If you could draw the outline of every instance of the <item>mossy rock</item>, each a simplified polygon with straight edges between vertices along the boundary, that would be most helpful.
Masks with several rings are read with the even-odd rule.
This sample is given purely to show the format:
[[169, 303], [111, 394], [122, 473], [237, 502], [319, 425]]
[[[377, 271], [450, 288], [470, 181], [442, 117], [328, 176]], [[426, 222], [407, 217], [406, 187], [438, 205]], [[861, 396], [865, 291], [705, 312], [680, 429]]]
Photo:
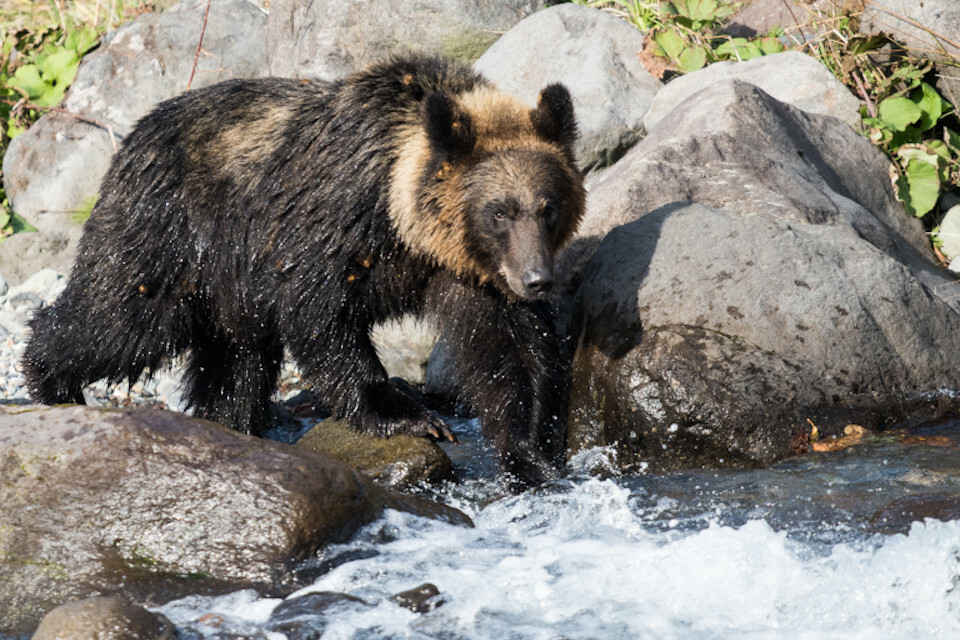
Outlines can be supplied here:
[[323, 452], [346, 463], [370, 477], [378, 484], [398, 489], [406, 488], [425, 483], [434, 483], [454, 478], [452, 463], [444, 451], [436, 444], [425, 438], [403, 435], [382, 438], [355, 431], [346, 421], [330, 418], [316, 425], [299, 440], [296, 446]]

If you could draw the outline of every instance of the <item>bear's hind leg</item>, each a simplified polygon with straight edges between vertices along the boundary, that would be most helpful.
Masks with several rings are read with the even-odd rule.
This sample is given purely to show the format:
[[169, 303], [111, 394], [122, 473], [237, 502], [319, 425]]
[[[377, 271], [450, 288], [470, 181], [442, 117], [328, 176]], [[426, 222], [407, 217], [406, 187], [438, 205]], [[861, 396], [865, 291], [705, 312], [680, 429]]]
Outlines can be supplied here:
[[175, 308], [163, 313], [163, 301], [146, 301], [135, 298], [117, 299], [108, 292], [89, 287], [80, 278], [72, 281], [52, 305], [37, 311], [30, 323], [32, 334], [21, 361], [31, 396], [37, 403], [52, 404], [70, 402], [83, 403], [82, 388], [103, 378], [113, 383], [126, 379], [133, 383], [145, 370], [156, 370], [164, 356], [175, 354], [178, 349]]
[[196, 416], [217, 422], [240, 432], [261, 436], [265, 434], [271, 426], [269, 414], [270, 398], [276, 388], [283, 354], [282, 346], [277, 339], [265, 339], [250, 345], [237, 343], [221, 336], [213, 337], [207, 334], [193, 343], [185, 378], [187, 389], [186, 397]]

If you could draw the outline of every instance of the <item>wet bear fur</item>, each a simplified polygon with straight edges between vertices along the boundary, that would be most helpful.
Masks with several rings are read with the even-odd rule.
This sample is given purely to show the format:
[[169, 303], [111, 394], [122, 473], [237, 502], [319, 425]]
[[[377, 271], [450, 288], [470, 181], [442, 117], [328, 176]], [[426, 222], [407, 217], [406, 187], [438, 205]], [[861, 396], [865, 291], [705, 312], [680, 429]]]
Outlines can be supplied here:
[[98, 380], [133, 381], [177, 355], [186, 355], [185, 397], [196, 414], [244, 432], [262, 434], [269, 426], [268, 412], [285, 347], [332, 411], [367, 433], [385, 436], [401, 433], [451, 437], [445, 425], [404, 382], [388, 379], [369, 337], [373, 324], [405, 313], [432, 314], [455, 346], [463, 398], [481, 417], [483, 433], [496, 444], [504, 470], [520, 485], [542, 482], [560, 459], [567, 371], [545, 297], [551, 286], [553, 255], [574, 231], [583, 212], [584, 190], [571, 153], [577, 130], [569, 93], [560, 85], [547, 86], [533, 108], [497, 91], [468, 67], [429, 57], [396, 58], [334, 83], [274, 78], [230, 81], [187, 93], [160, 104], [136, 126], [114, 158], [84, 232], [68, 286], [55, 303], [36, 314], [23, 362], [32, 397], [42, 403], [83, 402], [81, 387]]

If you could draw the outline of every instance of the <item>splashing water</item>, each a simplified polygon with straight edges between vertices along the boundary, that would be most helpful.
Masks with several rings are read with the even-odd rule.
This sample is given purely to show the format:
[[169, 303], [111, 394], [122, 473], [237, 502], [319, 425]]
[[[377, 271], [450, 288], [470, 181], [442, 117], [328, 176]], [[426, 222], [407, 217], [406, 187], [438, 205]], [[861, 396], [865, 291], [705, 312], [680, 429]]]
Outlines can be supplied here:
[[[864, 524], [876, 507], [919, 487], [955, 491], [959, 476], [955, 449], [908, 446], [880, 439], [844, 453], [807, 456], [764, 471], [695, 472], [665, 476], [643, 475], [602, 479], [578, 476], [530, 493], [489, 501], [489, 484], [473, 480], [439, 496], [471, 515], [477, 527], [470, 530], [389, 510], [350, 543], [325, 549], [323, 557], [336, 567], [286, 601], [318, 591], [348, 594], [360, 600], [344, 598], [306, 618], [296, 634], [283, 635], [271, 621], [271, 613], [284, 601], [242, 592], [218, 598], [188, 597], [157, 609], [175, 621], [184, 638], [256, 637], [261, 638], [492, 638], [791, 639], [960, 638], [960, 522], [916, 521], [905, 534], [880, 535]], [[438, 587], [440, 605], [424, 613], [415, 613], [391, 601], [391, 596], [426, 582]], [[929, 472], [916, 476], [920, 460]]]

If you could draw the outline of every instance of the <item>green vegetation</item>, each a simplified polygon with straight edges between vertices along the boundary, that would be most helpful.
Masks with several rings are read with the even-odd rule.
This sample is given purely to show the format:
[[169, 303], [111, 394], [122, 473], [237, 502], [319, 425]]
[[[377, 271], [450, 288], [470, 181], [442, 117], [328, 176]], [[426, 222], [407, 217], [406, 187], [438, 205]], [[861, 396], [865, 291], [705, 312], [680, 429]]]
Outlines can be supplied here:
[[[101, 0], [4, 0], [0, 5], [0, 120], [0, 156], [4, 155], [10, 141], [25, 130], [43, 114], [57, 107], [75, 76], [82, 56], [97, 47], [103, 34], [130, 18], [154, 6], [149, 0], [115, 0], [108, 2]], [[7, 197], [0, 184], [0, 239], [21, 231], [36, 231], [32, 226], [11, 210]]]
[[[960, 191], [960, 124], [955, 109], [934, 89], [935, 75], [931, 61], [882, 36], [866, 37], [858, 33], [858, 14], [846, 12], [820, 12], [809, 8], [804, 15], [794, 16], [805, 24], [788, 30], [779, 29], [755, 38], [732, 37], [723, 33], [724, 21], [746, 2], [737, 3], [709, 0], [573, 0], [578, 4], [603, 9], [619, 15], [646, 33], [646, 44], [640, 58], [649, 70], [660, 77], [673, 73], [689, 73], [718, 60], [745, 60], [790, 49], [802, 51], [817, 58], [865, 104], [861, 110], [862, 132], [891, 158], [897, 174], [894, 181], [898, 195], [908, 212], [922, 219], [936, 249], [942, 212], [938, 206], [944, 193]], [[960, 66], [960, 59], [954, 59], [945, 64]]]

